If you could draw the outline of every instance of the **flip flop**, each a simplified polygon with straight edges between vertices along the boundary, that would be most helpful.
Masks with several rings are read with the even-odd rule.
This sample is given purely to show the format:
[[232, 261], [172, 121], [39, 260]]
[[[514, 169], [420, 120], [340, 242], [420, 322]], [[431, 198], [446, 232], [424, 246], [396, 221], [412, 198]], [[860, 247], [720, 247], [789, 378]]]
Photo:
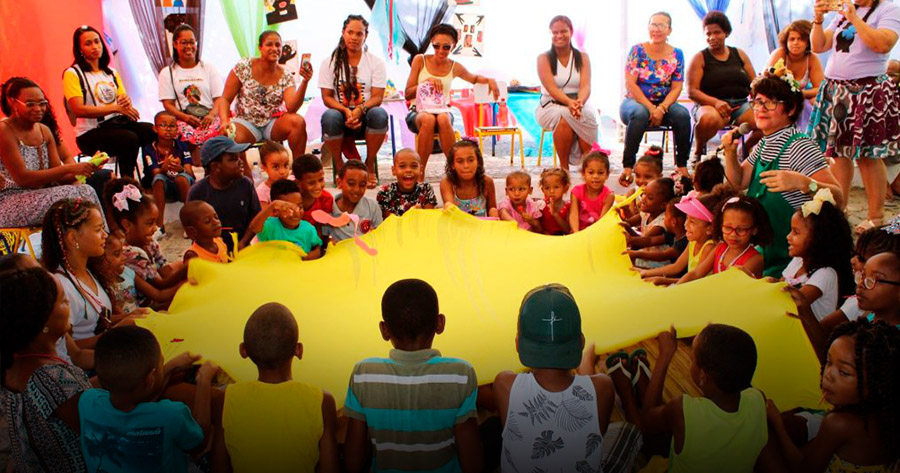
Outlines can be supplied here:
[[632, 386], [635, 387], [640, 380], [642, 373], [649, 380], [651, 373], [649, 366], [641, 357], [646, 358], [647, 353], [643, 348], [638, 348], [631, 353], [628, 358], [629, 364], [635, 372], [632, 381]]
[[610, 376], [617, 371], [621, 371], [630, 382], [632, 375], [626, 368], [624, 364], [629, 361], [629, 357], [627, 353], [623, 351], [619, 351], [610, 355], [606, 360], [607, 375]]

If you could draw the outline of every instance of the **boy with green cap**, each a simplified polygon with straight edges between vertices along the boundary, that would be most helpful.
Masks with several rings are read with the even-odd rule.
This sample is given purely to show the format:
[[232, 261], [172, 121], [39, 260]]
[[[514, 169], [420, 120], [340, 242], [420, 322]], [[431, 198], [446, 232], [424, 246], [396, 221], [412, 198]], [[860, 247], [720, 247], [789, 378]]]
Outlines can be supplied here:
[[508, 370], [498, 374], [492, 386], [503, 425], [503, 452], [501, 459], [501, 471], [603, 471], [603, 438], [607, 431], [615, 396], [613, 384], [606, 374], [576, 375], [574, 371], [581, 361], [584, 345], [579, 308], [570, 292], [564, 285], [550, 284], [535, 288], [526, 295], [520, 307], [516, 343], [520, 360], [531, 372], [516, 374]]

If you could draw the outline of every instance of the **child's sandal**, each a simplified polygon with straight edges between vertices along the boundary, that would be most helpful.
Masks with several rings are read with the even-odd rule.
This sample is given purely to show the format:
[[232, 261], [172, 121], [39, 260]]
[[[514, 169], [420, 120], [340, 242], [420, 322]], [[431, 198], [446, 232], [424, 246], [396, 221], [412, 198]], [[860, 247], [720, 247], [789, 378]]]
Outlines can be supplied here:
[[632, 375], [624, 365], [629, 361], [629, 357], [627, 353], [622, 351], [611, 354], [606, 360], [606, 368], [607, 375], [611, 377], [616, 371], [621, 371], [629, 381], [631, 381]]
[[646, 361], [642, 357], [646, 357], [647, 353], [645, 349], [639, 348], [632, 352], [628, 359], [630, 365], [635, 371], [634, 376], [632, 379], [632, 387], [636, 387], [637, 383], [640, 381], [642, 373], [649, 380], [651, 375], [651, 371]]

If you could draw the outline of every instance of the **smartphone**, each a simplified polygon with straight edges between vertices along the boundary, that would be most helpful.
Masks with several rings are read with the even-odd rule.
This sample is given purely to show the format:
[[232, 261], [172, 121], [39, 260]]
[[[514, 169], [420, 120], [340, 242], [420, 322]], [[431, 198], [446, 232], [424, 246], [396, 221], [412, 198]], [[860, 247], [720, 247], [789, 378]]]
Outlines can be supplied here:
[[839, 11], [843, 9], [843, 4], [842, 0], [825, 0], [825, 7], [827, 11]]
[[311, 53], [304, 53], [301, 57], [301, 69], [309, 66], [311, 57]]

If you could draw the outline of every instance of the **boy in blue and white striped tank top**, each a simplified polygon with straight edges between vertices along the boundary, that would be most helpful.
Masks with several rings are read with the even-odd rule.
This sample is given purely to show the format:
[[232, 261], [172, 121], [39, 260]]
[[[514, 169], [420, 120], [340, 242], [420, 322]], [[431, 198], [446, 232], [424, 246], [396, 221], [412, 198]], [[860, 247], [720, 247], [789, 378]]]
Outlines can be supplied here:
[[434, 336], [444, 331], [445, 318], [439, 312], [437, 295], [432, 287], [422, 280], [409, 279], [396, 282], [387, 289], [382, 300], [381, 335], [395, 346], [387, 358], [368, 358], [356, 364], [351, 377], [343, 412], [350, 419], [345, 444], [346, 468], [351, 472], [362, 472], [371, 456], [373, 472], [387, 471], [436, 472], [481, 471], [483, 462], [476, 415], [477, 380], [473, 367], [463, 360], [442, 357], [439, 351], [432, 349]]

